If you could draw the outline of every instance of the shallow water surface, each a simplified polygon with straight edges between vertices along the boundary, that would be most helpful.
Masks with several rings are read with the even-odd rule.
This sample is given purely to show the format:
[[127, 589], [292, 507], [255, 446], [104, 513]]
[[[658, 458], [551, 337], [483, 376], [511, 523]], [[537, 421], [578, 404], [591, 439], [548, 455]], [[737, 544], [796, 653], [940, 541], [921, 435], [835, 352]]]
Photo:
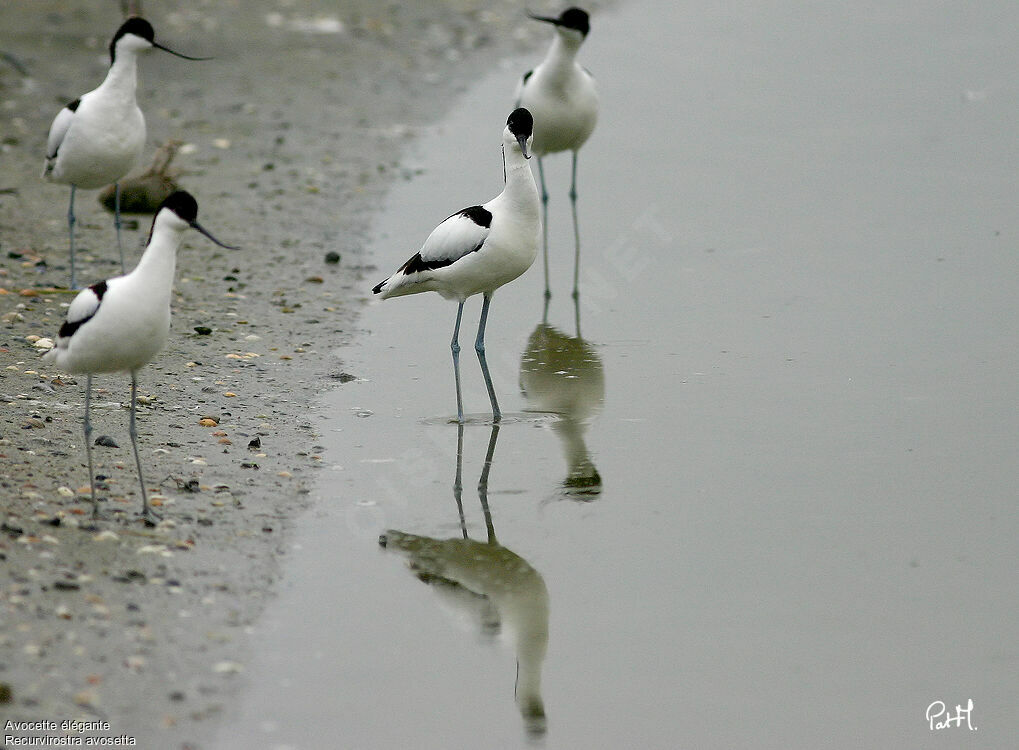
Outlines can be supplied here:
[[[600, 79], [604, 113], [580, 160], [581, 298], [574, 306], [568, 156], [545, 160], [550, 189], [551, 305], [544, 311], [541, 263], [494, 296], [488, 330], [488, 356], [506, 420], [497, 431], [487, 424], [488, 400], [471, 347], [481, 300], [468, 302], [461, 334], [466, 428], [457, 430], [449, 347], [456, 306], [430, 294], [394, 300], [365, 309], [361, 345], [340, 354], [357, 380], [323, 396], [325, 461], [316, 507], [303, 522], [280, 598], [259, 625], [245, 702], [223, 734], [226, 747], [378, 747], [790, 747], [918, 747], [936, 738], [953, 746], [1002, 747], [1017, 734], [1016, 483], [1016, 181], [1016, 4], [1006, 2], [931, 10], [925, 3], [797, 6], [747, 1], [711, 9], [648, 0], [597, 16], [581, 57]], [[435, 224], [456, 209], [494, 197], [501, 185], [499, 139], [516, 77], [531, 61], [512, 62], [465, 94], [458, 108], [418, 141], [408, 167], [421, 173], [394, 188], [376, 226], [377, 282], [413, 254]], [[973, 699], [972, 725], [931, 731], [925, 713], [934, 701], [962, 705]]]

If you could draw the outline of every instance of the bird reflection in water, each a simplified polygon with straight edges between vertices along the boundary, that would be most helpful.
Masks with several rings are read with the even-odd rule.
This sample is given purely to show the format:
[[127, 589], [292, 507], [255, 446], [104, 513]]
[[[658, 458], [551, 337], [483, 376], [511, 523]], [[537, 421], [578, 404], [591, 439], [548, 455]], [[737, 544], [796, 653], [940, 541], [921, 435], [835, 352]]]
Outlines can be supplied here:
[[541, 689], [541, 674], [548, 643], [549, 597], [543, 578], [528, 562], [497, 541], [487, 496], [488, 480], [500, 427], [493, 423], [485, 461], [478, 485], [478, 493], [485, 521], [487, 541], [469, 539], [462, 501], [463, 424], [458, 426], [456, 471], [453, 489], [459, 515], [462, 538], [438, 539], [390, 530], [380, 536], [379, 542], [382, 547], [404, 553], [413, 572], [457, 609], [477, 616], [483, 632], [490, 635], [498, 634], [504, 625], [516, 651], [517, 667], [515, 698], [529, 734], [536, 736], [545, 734], [546, 721]]
[[520, 388], [527, 402], [526, 411], [556, 414], [559, 418], [550, 425], [561, 441], [569, 472], [561, 485], [562, 493], [570, 499], [591, 500], [601, 492], [602, 480], [592, 460], [584, 437], [592, 421], [600, 414], [604, 401], [605, 382], [602, 361], [595, 348], [580, 336], [579, 300], [574, 299], [577, 336], [569, 336], [546, 322], [548, 309], [546, 301], [544, 318], [530, 336], [520, 364]]

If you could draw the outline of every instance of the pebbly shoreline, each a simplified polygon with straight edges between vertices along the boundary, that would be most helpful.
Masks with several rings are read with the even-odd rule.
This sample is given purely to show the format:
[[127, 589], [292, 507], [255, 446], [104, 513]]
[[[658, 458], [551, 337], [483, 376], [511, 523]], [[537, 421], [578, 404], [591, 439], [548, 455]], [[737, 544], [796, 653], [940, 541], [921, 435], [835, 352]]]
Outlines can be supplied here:
[[[120, 19], [118, 4], [44, 1], [4, 7], [0, 48], [25, 68], [0, 62], [0, 464], [0, 725], [10, 721], [109, 722], [94, 738], [128, 737], [142, 747], [206, 748], [218, 717], [239, 688], [246, 658], [246, 629], [260, 614], [278, 581], [292, 518], [305, 509], [322, 460], [312, 408], [317, 394], [351, 379], [335, 349], [353, 341], [359, 307], [376, 272], [363, 257], [374, 206], [393, 181], [404, 177], [399, 156], [416, 128], [436, 119], [477, 70], [488, 70], [503, 56], [542, 44], [545, 30], [521, 24], [523, 8], [514, 3], [429, 2], [383, 7], [361, 0], [336, 7], [326, 2], [229, 2], [198, 8], [175, 2], [158, 5], [149, 15], [159, 39], [191, 54], [215, 56], [201, 64], [147, 55], [140, 64], [138, 97], [149, 123], [146, 163], [159, 143], [176, 138], [185, 144], [173, 165], [180, 185], [198, 198], [201, 222], [223, 240], [244, 249], [230, 252], [190, 237], [179, 254], [170, 342], [140, 376], [139, 442], [149, 490], [166, 519], [155, 528], [144, 527], [127, 430], [128, 377], [96, 377], [93, 404], [95, 431], [117, 445], [94, 448], [108, 520], [89, 532], [88, 480], [80, 428], [84, 382], [42, 365], [37, 339], [55, 336], [67, 306], [66, 188], [38, 179], [48, 123], [62, 104], [98, 84], [105, 72], [105, 48]], [[113, 223], [92, 192], [78, 192], [80, 278], [94, 281], [116, 274]], [[130, 263], [136, 260], [152, 219], [142, 215], [124, 237]]]

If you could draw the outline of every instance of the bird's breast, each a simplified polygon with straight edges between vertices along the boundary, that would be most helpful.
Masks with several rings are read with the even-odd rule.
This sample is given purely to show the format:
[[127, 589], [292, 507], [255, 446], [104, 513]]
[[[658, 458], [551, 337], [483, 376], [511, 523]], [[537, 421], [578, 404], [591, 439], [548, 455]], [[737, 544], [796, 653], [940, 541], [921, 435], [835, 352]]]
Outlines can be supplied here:
[[53, 179], [85, 189], [95, 189], [117, 181], [131, 170], [140, 156], [146, 139], [146, 128], [143, 114], [133, 101], [122, 106], [115, 101], [104, 107], [102, 99], [97, 103], [83, 100], [59, 149], [52, 171]]

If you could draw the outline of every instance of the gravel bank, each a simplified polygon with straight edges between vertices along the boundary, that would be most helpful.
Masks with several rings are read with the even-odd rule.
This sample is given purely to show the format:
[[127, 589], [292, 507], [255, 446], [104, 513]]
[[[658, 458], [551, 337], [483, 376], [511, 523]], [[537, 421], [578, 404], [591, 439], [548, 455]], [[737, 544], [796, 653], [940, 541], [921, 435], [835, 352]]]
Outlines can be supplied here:
[[[180, 185], [197, 196], [202, 224], [241, 251], [223, 250], [192, 234], [179, 254], [172, 327], [168, 347], [140, 376], [139, 439], [148, 485], [166, 520], [148, 529], [136, 517], [140, 502], [127, 431], [127, 376], [98, 376], [92, 404], [96, 431], [120, 447], [96, 446], [95, 457], [108, 520], [88, 532], [88, 480], [80, 427], [84, 382], [42, 365], [34, 338], [54, 337], [72, 295], [67, 290], [66, 188], [39, 180], [48, 124], [63, 103], [96, 86], [105, 73], [105, 48], [120, 19], [118, 3], [40, 1], [7, 4], [0, 13], [0, 48], [26, 68], [0, 60], [0, 411], [0, 720], [108, 721], [91, 736], [133, 738], [140, 747], [205, 748], [217, 717], [238, 689], [246, 657], [246, 626], [255, 621], [278, 580], [291, 518], [302, 510], [321, 463], [313, 411], [316, 394], [350, 379], [336, 348], [350, 342], [359, 307], [377, 272], [364, 264], [363, 252], [374, 204], [392, 181], [403, 178], [401, 150], [416, 128], [436, 119], [474, 72], [488, 70], [504, 55], [543, 44], [548, 30], [527, 26], [516, 3], [427, 2], [379, 7], [373, 2], [291, 2], [159, 3], [149, 13], [158, 40], [189, 54], [216, 56], [209, 62], [187, 62], [153, 51], [140, 64], [139, 100], [150, 127], [145, 162], [158, 144], [173, 137], [186, 143], [174, 162]], [[116, 274], [113, 223], [92, 192], [78, 192], [80, 278], [89, 282]], [[124, 237], [133, 263], [151, 222], [143, 215]]]

